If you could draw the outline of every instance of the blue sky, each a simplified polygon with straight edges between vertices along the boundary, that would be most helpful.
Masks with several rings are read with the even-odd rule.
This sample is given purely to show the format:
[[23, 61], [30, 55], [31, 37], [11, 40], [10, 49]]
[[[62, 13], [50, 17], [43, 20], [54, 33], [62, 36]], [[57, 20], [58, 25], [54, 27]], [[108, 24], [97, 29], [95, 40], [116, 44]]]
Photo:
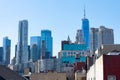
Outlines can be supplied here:
[[0, 0], [0, 46], [2, 46], [3, 38], [3, 37], [7, 36], [12, 40], [11, 53], [11, 57], [15, 56], [14, 55], [14, 47], [17, 42], [18, 38], [18, 24], [19, 20], [27, 19], [29, 22], [29, 42], [30, 40], [30, 36], [40, 36], [40, 31], [43, 29], [49, 29], [52, 31], [53, 41], [53, 54], [56, 55], [60, 51], [61, 47], [61, 40], [63, 40], [67, 39], [68, 34], [73, 42], [75, 41], [76, 30], [79, 29], [81, 29], [81, 20], [83, 17], [83, 9], [85, 4], [86, 6], [86, 17], [89, 19], [90, 23], [90, 27], [98, 27], [102, 25], [106, 26], [106, 27], [114, 29], [115, 41], [115, 43], [120, 43], [120, 36], [119, 32], [120, 22], [120, 4], [119, 6], [120, 0]]

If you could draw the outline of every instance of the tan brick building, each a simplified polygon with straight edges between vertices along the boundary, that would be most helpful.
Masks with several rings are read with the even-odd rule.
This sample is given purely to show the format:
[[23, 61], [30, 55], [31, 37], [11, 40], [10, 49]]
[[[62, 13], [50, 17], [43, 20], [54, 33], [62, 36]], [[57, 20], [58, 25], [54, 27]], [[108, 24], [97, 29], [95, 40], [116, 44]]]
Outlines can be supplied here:
[[53, 72], [50, 72], [46, 73], [34, 73], [30, 76], [31, 80], [66, 80], [67, 79], [66, 74], [67, 73], [61, 73]]

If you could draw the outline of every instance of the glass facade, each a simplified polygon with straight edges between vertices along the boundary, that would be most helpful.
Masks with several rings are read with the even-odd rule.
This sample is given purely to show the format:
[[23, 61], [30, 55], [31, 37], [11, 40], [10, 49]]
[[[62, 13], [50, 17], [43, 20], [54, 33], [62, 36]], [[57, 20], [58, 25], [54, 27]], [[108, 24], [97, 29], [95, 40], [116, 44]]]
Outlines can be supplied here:
[[30, 48], [31, 51], [30, 60], [33, 61], [33, 62], [38, 60], [38, 46], [36, 44], [32, 44]]
[[4, 37], [3, 40], [3, 64], [7, 66], [9, 63], [10, 65], [10, 57], [11, 45], [11, 40], [7, 38], [9, 37]]
[[3, 56], [3, 47], [0, 47], [0, 61], [2, 64]]
[[30, 44], [31, 56], [30, 55], [31, 60], [35, 61], [36, 60], [40, 59], [40, 54], [41, 42], [40, 44], [41, 39], [40, 36], [32, 36], [30, 39]]
[[82, 35], [83, 39], [83, 40], [87, 46], [88, 51], [90, 48], [90, 40], [89, 27], [89, 20], [85, 18], [83, 18], [82, 21], [82, 31], [83, 37]]
[[28, 61], [28, 21], [26, 20], [21, 20], [23, 21], [19, 21], [19, 26], [18, 33], [18, 37], [17, 50], [16, 60], [16, 64], [23, 63], [29, 62]]
[[[53, 39], [51, 35], [51, 31], [50, 30], [41, 30], [41, 46], [43, 42], [44, 42], [45, 45], [45, 48], [44, 48], [45, 50], [44, 50], [45, 51], [45, 58], [49, 58], [52, 57]], [[41, 56], [43, 53], [41, 53]], [[43, 52], [43, 51], [40, 51]], [[42, 49], [41, 49], [42, 50]]]

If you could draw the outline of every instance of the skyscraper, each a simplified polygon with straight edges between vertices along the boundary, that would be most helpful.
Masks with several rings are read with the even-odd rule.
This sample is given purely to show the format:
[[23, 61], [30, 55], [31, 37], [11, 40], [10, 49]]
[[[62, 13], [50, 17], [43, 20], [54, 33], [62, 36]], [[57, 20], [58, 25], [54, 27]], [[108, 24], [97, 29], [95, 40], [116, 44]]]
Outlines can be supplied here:
[[99, 46], [101, 46], [101, 44], [114, 44], [114, 34], [113, 29], [110, 29], [103, 26], [100, 26], [99, 31]]
[[[52, 43], [53, 39], [51, 35], [51, 31], [49, 30], [41, 30], [41, 45], [45, 45], [45, 48], [44, 49], [46, 50], [40, 52], [43, 52], [45, 51], [45, 58], [49, 58], [52, 57], [52, 52], [53, 44], [52, 46], [53, 41]], [[43, 53], [40, 54], [42, 55]]]
[[91, 50], [91, 52], [93, 55], [98, 48], [99, 44], [99, 29], [97, 28], [91, 28], [90, 31], [90, 40], [91, 38], [90, 42], [91, 48], [90, 46]]
[[30, 47], [30, 53], [31, 51], [30, 60], [33, 62], [38, 60], [38, 46], [36, 44], [32, 44]]
[[28, 21], [26, 20], [21, 20], [23, 21], [19, 21], [19, 26], [18, 33], [18, 37], [17, 50], [16, 60], [16, 64], [24, 63], [28, 62]]
[[3, 64], [7, 66], [9, 63], [10, 65], [10, 57], [11, 45], [11, 40], [7, 38], [9, 37], [4, 37], [3, 40]]
[[87, 46], [88, 50], [90, 49], [90, 40], [89, 36], [90, 38], [89, 31], [89, 21], [90, 20], [86, 19], [85, 12], [85, 8], [84, 10], [84, 18], [82, 20], [82, 36], [83, 34], [82, 38], [83, 36], [83, 40]]
[[90, 39], [91, 47], [91, 53], [94, 54], [97, 49], [103, 44], [114, 44], [114, 34], [113, 29], [110, 29], [103, 26], [100, 26], [100, 28], [91, 28], [90, 31], [90, 35], [91, 41]]
[[28, 62], [30, 59], [31, 54], [30, 49], [30, 45], [28, 45]]
[[0, 63], [2, 63], [3, 59], [3, 47], [0, 47]]
[[30, 57], [32, 61], [36, 61], [36, 60], [40, 59], [40, 46], [41, 48], [40, 41], [41, 41], [40, 38], [41, 40], [40, 36], [32, 36], [30, 39], [30, 48], [31, 52], [30, 55], [31, 53]]
[[76, 43], [79, 44], [83, 44], [84, 43], [83, 39], [82, 30], [80, 28], [78, 31], [77, 29], [76, 38]]

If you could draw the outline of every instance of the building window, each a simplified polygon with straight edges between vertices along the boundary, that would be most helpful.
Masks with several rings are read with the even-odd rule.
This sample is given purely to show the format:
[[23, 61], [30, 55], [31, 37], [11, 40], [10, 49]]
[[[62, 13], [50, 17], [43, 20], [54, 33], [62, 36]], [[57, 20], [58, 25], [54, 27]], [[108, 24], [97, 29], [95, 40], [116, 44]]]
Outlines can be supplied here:
[[116, 80], [116, 76], [114, 75], [108, 75], [107, 78], [107, 80]]

